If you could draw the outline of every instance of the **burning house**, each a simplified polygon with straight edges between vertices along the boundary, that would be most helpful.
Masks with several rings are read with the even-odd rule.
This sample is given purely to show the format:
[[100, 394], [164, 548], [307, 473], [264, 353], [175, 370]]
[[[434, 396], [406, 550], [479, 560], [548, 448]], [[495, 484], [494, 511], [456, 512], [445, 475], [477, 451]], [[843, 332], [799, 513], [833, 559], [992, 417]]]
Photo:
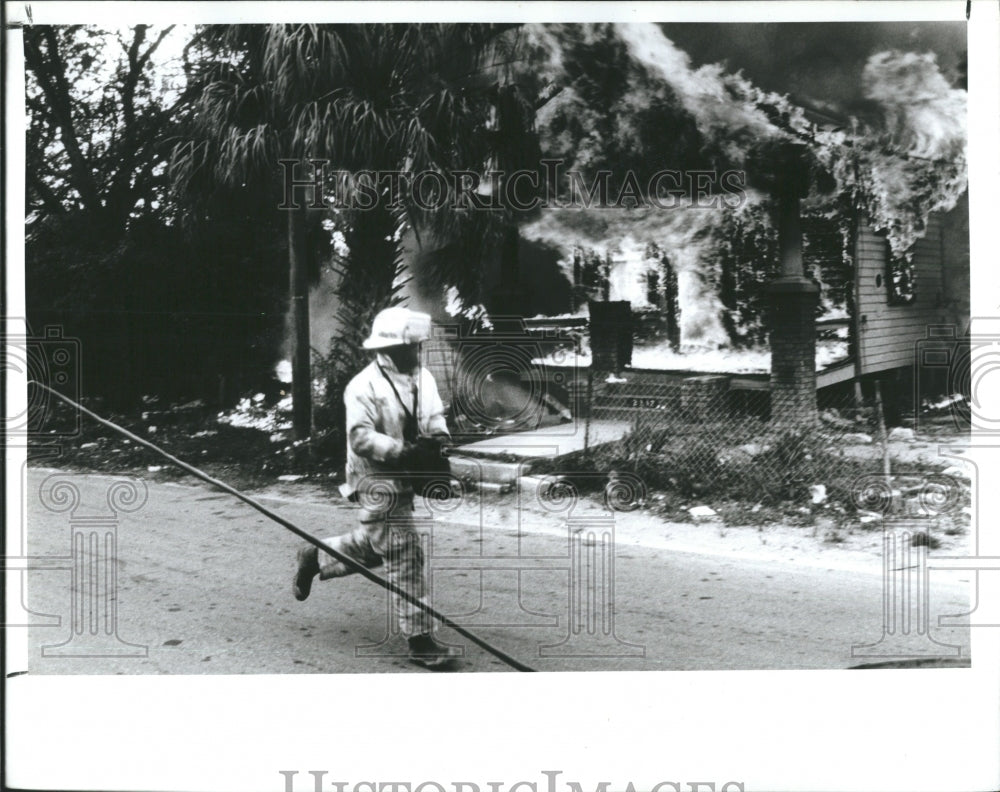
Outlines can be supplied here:
[[[862, 74], [865, 98], [879, 108], [870, 128], [859, 132], [858, 122], [763, 94], [738, 76], [726, 75], [716, 66], [692, 69], [687, 58], [653, 26], [617, 26], [632, 55], [666, 80], [706, 135], [727, 129], [728, 144], [747, 170], [746, 200], [734, 206], [723, 197], [699, 204], [696, 197], [667, 209], [549, 211], [524, 229], [524, 235], [559, 248], [575, 293], [591, 300], [629, 303], [638, 328], [653, 313], [663, 331], [652, 341], [637, 339], [627, 360], [614, 361], [614, 370], [731, 374], [730, 387], [769, 391], [772, 416], [789, 419], [815, 414], [817, 389], [881, 379], [909, 395], [908, 381], [918, 343], [951, 344], [967, 330], [969, 314], [968, 197], [966, 193], [964, 91], [947, 84], [932, 56], [888, 51], [870, 56]], [[765, 229], [772, 237], [769, 261], [743, 259], [727, 272], [726, 259], [733, 246], [725, 227], [736, 218], [739, 225], [760, 205], [767, 205]]]
[[[637, 133], [629, 116], [665, 103], [690, 122], [653, 135], [652, 151], [673, 152], [682, 162], [697, 162], [697, 152], [678, 152], [669, 134], [698, 139], [720, 160], [739, 167], [740, 178], [678, 197], [672, 192], [670, 206], [638, 200], [607, 206], [545, 205], [521, 223], [512, 247], [524, 324], [481, 332], [471, 345], [533, 351], [499, 356], [495, 372], [478, 365], [473, 379], [499, 425], [521, 428], [531, 402], [549, 419], [564, 413], [571, 398], [566, 387], [544, 392], [566, 398], [562, 406], [544, 406], [530, 384], [540, 377], [567, 379], [566, 369], [602, 368], [623, 379], [722, 376], [728, 389], [769, 396], [772, 418], [808, 420], [816, 411], [816, 392], [876, 378], [901, 381], [929, 327], [952, 328], [952, 336], [962, 335], [969, 321], [969, 274], [964, 111], [965, 93], [944, 79], [932, 55], [883, 51], [869, 56], [858, 81], [871, 113], [861, 120], [789, 101], [714, 63], [699, 67], [654, 24], [577, 27], [559, 38], [550, 26], [528, 26], [527, 34], [548, 57], [542, 69], [567, 86], [539, 110], [537, 124], [555, 154], [578, 156], [567, 164], [598, 167], [601, 153], [593, 129], [612, 123], [607, 139], [632, 141]], [[624, 59], [612, 76], [622, 85], [610, 119], [596, 116], [572, 126], [586, 99], [569, 74], [570, 48], [605, 45]], [[426, 250], [408, 242], [412, 300], [439, 318], [473, 327], [468, 306], [420, 287]], [[459, 366], [465, 339], [441, 345], [434, 366], [446, 392], [461, 402]], [[483, 298], [512, 291], [499, 254], [483, 263]], [[570, 354], [551, 338], [553, 328], [580, 341]], [[603, 324], [615, 338], [609, 343], [598, 330]]]

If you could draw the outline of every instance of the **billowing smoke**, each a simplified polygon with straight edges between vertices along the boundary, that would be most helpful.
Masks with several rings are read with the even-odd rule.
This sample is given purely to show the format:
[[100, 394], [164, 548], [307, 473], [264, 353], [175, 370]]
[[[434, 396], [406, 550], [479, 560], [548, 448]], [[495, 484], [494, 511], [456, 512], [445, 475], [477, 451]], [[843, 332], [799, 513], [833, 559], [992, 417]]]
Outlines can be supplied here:
[[922, 236], [930, 213], [951, 211], [967, 188], [966, 123], [967, 93], [950, 85], [940, 71], [934, 55], [895, 51], [878, 52], [869, 58], [862, 74], [864, 96], [876, 103], [882, 117], [820, 151], [844, 188], [857, 188], [875, 228], [885, 232], [895, 257], [907, 257], [915, 241]]
[[[812, 140], [816, 155], [835, 175], [840, 188], [863, 200], [876, 227], [885, 230], [894, 252], [901, 256], [921, 234], [930, 212], [952, 209], [966, 187], [966, 93], [949, 85], [933, 55], [893, 50], [871, 54], [862, 73], [862, 91], [878, 115], [837, 130], [815, 129], [802, 110], [783, 96], [760, 89], [740, 73], [731, 73], [718, 63], [693, 68], [691, 59], [654, 24], [617, 24], [611, 28], [640, 72], [667, 86], [705, 139], [715, 144], [734, 164], [745, 161], [749, 148], [760, 140], [795, 137], [789, 130]], [[665, 250], [678, 276], [682, 347], [690, 349], [727, 345], [728, 338], [719, 319], [724, 308], [710, 278], [715, 258], [713, 231], [732, 209], [724, 205], [711, 209], [683, 206], [671, 209], [542, 209], [537, 220], [522, 229], [523, 236], [559, 247], [569, 270], [575, 247], [594, 250], [626, 264], [613, 286], [616, 297], [627, 299], [640, 292], [646, 243], [654, 242]], [[566, 29], [558, 25], [527, 25], [518, 32], [529, 52], [530, 64], [544, 82], [561, 87], [563, 93], [540, 110], [539, 127], [560, 103], [578, 97], [567, 71]], [[324, 319], [333, 317], [333, 306], [323, 284], [311, 300], [314, 345], [325, 353], [333, 330]], [[424, 289], [419, 274], [406, 290], [414, 305], [435, 314], [444, 310], [445, 297]], [[630, 81], [622, 108], [643, 108], [649, 104], [648, 85], [622, 74]], [[585, 42], [605, 33], [607, 27], [583, 25], [568, 31]], [[619, 121], [624, 127], [633, 121], [626, 111]], [[408, 261], [417, 260], [410, 244]]]
[[922, 54], [894, 51], [887, 51], [872, 55], [865, 66], [862, 77], [866, 97], [878, 103], [885, 113], [885, 127], [893, 147], [912, 156], [933, 160], [949, 160], [964, 159], [966, 136], [966, 92], [950, 86], [938, 67], [935, 56], [931, 53]]
[[[349, 252], [342, 232], [336, 229], [334, 221], [328, 218], [323, 221], [323, 230], [330, 234], [332, 261], [323, 263], [320, 268], [319, 279], [310, 287], [309, 298], [310, 344], [314, 355], [325, 357], [329, 352], [332, 339], [339, 328], [337, 313], [339, 302], [335, 292], [340, 279], [334, 264], [344, 260]], [[293, 331], [293, 317], [290, 305], [285, 315], [285, 333], [283, 347], [283, 358], [291, 358]]]
[[[675, 208], [583, 209], [550, 208], [542, 210], [540, 218], [521, 230], [527, 238], [543, 241], [561, 250], [565, 267], [570, 270], [574, 248], [590, 249], [616, 262], [611, 281], [611, 299], [626, 299], [642, 305], [645, 295], [646, 247], [651, 241], [665, 251], [677, 276], [681, 345], [684, 350], [711, 349], [730, 345], [721, 317], [725, 310], [710, 276], [715, 265], [713, 230], [724, 220], [724, 213], [733, 209], [721, 203], [713, 208], [694, 206], [688, 200]], [[705, 138], [716, 143], [732, 163], [744, 162], [751, 144], [764, 139], [789, 138], [788, 132], [776, 125], [760, 106], [765, 104], [782, 115], [786, 123], [807, 127], [801, 112], [784, 98], [758, 89], [741, 75], [727, 73], [719, 63], [693, 68], [689, 56], [678, 48], [653, 24], [615, 24], [612, 29], [641, 73], [655, 82], [667, 85]], [[563, 56], [558, 52], [564, 38], [545, 26], [530, 26], [529, 37], [544, 54], [545, 68], [553, 70], [552, 81], [566, 79]], [[639, 110], [651, 104], [649, 82], [630, 73], [622, 107]], [[597, 38], [596, 27], [587, 26], [572, 32], [587, 42]], [[626, 113], [616, 120], [621, 129], [632, 122]], [[545, 108], [539, 122], [544, 125], [554, 108]], [[570, 86], [561, 99], [573, 98]]]
[[746, 152], [737, 142], [741, 133], [763, 138], [787, 137], [787, 133], [775, 125], [759, 107], [765, 102], [785, 116], [791, 125], [805, 126], [801, 110], [790, 104], [784, 97], [762, 91], [739, 74], [727, 73], [721, 64], [706, 64], [697, 69], [692, 68], [690, 57], [671, 42], [655, 24], [615, 24], [616, 32], [626, 44], [632, 57], [669, 84], [706, 138], [731, 143], [725, 147], [734, 161], [741, 161]]
[[[786, 97], [760, 89], [739, 73], [729, 73], [720, 63], [698, 66], [654, 24], [618, 24], [612, 27], [634, 62], [670, 88], [706, 140], [715, 143], [733, 163], [746, 162], [750, 147], [763, 140], [809, 140], [816, 156], [836, 177], [840, 191], [850, 193], [864, 206], [876, 228], [885, 232], [895, 255], [903, 257], [922, 234], [930, 213], [952, 209], [966, 188], [966, 92], [950, 86], [931, 53], [888, 51], [871, 54], [862, 72], [862, 92], [874, 111], [873, 117], [837, 129], [819, 128]], [[632, 209], [586, 210], [548, 209], [524, 234], [560, 247], [567, 257], [574, 246], [587, 247], [603, 253], [615, 251], [627, 274], [641, 268], [642, 248], [651, 240], [666, 250], [678, 272], [682, 345], [708, 346], [726, 341], [719, 319], [722, 308], [718, 296], [707, 283], [715, 254], [705, 229], [720, 221], [724, 212], [735, 210], [722, 205], [717, 210], [675, 209], [644, 212]], [[529, 32], [554, 80], [565, 79], [564, 58], [557, 52], [564, 37], [541, 25]], [[631, 79], [623, 106], [641, 108], [649, 102], [648, 88]], [[628, 285], [619, 276], [611, 286], [625, 299]], [[596, 37], [595, 29], [585, 26], [583, 41]], [[627, 125], [627, 116], [617, 123]]]

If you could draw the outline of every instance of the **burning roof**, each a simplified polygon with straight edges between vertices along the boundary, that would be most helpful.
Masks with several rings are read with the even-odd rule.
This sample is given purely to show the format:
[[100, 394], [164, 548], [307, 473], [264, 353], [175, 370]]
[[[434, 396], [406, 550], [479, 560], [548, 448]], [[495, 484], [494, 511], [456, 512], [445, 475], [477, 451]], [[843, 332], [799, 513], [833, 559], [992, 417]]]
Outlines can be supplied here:
[[[887, 237], [895, 255], [904, 256], [924, 230], [929, 213], [953, 208], [966, 188], [966, 92], [947, 81], [934, 54], [889, 49], [867, 53], [863, 64], [851, 67], [860, 71], [860, 91], [869, 107], [864, 120], [846, 115], [838, 120], [835, 102], [819, 101], [821, 113], [798, 106], [783, 95], [761, 89], [743, 75], [714, 62], [697, 66], [656, 24], [623, 24], [611, 26], [529, 26], [529, 37], [546, 54], [541, 62], [550, 82], [567, 81], [570, 86], [540, 111], [538, 122], [544, 140], [549, 134], [556, 145], [567, 147], [567, 107], [578, 113], [582, 94], [574, 86], [591, 81], [618, 82], [619, 97], [604, 112], [616, 115], [602, 126], [599, 108], [585, 108], [590, 129], [576, 146], [588, 152], [575, 163], [582, 169], [599, 167], [602, 152], [612, 159], [643, 136], [650, 148], [661, 143], [665, 157], [676, 153], [666, 138], [657, 141], [653, 133], [628, 128], [642, 122], [625, 111], [646, 107], [672, 96], [703, 138], [702, 151], [714, 152], [729, 166], [753, 167], [755, 149], [765, 142], [794, 141], [805, 146], [836, 181], [835, 195], [847, 195]], [[685, 276], [682, 286], [682, 336], [721, 343], [724, 337], [718, 324], [719, 300], [699, 274], [706, 272], [716, 254], [717, 237], [711, 233], [727, 214], [745, 211], [744, 202], [719, 201], [709, 209], [689, 197], [668, 208], [543, 208], [538, 218], [522, 229], [525, 237], [549, 243], [567, 253], [581, 247], [633, 257], [651, 240], [667, 250], [676, 269]], [[585, 44], [627, 54], [628, 61], [612, 75], [569, 62]], [[746, 188], [742, 197], [748, 203], [767, 201], [769, 196]], [[686, 167], [689, 162], [664, 162], [665, 167]]]

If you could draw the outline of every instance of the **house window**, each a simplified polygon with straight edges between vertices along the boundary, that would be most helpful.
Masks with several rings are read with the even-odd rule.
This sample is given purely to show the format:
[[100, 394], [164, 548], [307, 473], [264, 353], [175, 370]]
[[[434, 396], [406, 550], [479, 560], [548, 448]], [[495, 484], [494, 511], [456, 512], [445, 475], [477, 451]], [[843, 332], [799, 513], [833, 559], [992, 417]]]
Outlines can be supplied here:
[[890, 305], [905, 305], [913, 303], [916, 298], [916, 267], [914, 262], [903, 257], [894, 256], [887, 242], [886, 247], [886, 268], [884, 280], [887, 291], [887, 300]]

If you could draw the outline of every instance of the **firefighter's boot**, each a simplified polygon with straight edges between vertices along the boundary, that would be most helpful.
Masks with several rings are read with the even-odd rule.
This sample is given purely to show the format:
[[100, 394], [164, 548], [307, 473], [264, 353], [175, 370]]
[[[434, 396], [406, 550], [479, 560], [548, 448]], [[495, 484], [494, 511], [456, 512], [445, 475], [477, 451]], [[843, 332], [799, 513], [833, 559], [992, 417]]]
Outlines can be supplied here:
[[318, 559], [318, 549], [312, 544], [299, 549], [297, 555], [297, 567], [293, 581], [293, 593], [297, 601], [304, 601], [309, 596], [313, 579], [320, 571]]
[[437, 642], [431, 633], [425, 633], [408, 638], [410, 662], [432, 670], [448, 670], [454, 665], [460, 655], [457, 650]]

